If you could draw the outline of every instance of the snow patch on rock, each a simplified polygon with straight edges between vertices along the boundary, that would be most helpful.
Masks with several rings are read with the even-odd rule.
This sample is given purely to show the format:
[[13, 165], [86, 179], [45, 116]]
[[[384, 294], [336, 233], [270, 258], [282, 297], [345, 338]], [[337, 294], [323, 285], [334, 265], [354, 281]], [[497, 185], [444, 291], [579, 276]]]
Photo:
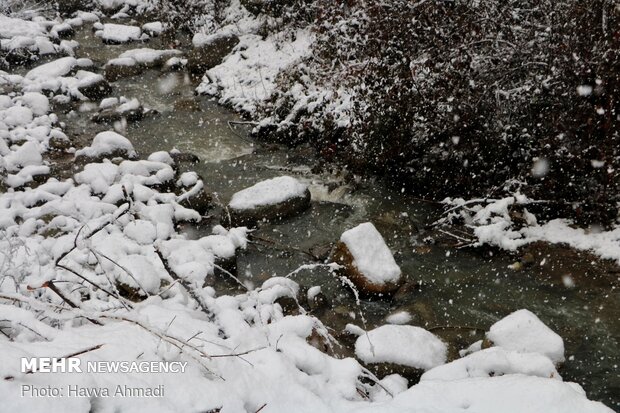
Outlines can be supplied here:
[[411, 326], [385, 325], [369, 331], [357, 339], [355, 345], [355, 355], [365, 363], [393, 363], [419, 369], [428, 370], [446, 362], [447, 346], [437, 337], [423, 328]]

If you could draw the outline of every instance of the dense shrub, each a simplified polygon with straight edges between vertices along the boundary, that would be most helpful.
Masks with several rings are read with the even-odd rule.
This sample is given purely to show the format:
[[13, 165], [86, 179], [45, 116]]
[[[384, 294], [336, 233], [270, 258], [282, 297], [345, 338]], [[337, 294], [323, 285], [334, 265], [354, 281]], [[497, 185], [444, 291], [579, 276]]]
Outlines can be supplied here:
[[[306, 139], [315, 142], [322, 152], [335, 155], [356, 170], [372, 170], [393, 177], [393, 181], [417, 193], [436, 198], [447, 196], [497, 196], [518, 189], [534, 198], [552, 201], [548, 214], [571, 215], [582, 223], [609, 222], [617, 217], [619, 151], [618, 108], [620, 67], [619, 8], [609, 1], [552, 0], [498, 1], [436, 1], [378, 0], [335, 2], [325, 0], [305, 3], [301, 20], [313, 18], [318, 38], [315, 55], [280, 78], [281, 88], [261, 115], [272, 117], [268, 132], [283, 139]], [[346, 97], [346, 106], [337, 104]]]

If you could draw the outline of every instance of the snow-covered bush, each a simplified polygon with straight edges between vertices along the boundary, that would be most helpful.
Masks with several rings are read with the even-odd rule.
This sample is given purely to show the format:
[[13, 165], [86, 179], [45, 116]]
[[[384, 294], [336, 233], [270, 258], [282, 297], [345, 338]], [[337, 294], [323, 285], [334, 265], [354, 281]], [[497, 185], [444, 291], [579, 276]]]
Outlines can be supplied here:
[[586, 5], [576, 0], [552, 1], [390, 1], [373, 0], [358, 2], [314, 2], [303, 8], [303, 19], [311, 15], [317, 36], [312, 55], [280, 76], [279, 88], [259, 115], [267, 118], [256, 133], [285, 141], [304, 139], [314, 141], [323, 154], [339, 157], [352, 168], [363, 170], [370, 168], [397, 177], [397, 183], [429, 197], [499, 195], [516, 189], [505, 187], [507, 182], [518, 182], [522, 192], [534, 198], [554, 201], [545, 207], [550, 215], [571, 216], [584, 223], [612, 221], [617, 215], [618, 128], [619, 48], [618, 26], [619, 10], [610, 2], [598, 0]]

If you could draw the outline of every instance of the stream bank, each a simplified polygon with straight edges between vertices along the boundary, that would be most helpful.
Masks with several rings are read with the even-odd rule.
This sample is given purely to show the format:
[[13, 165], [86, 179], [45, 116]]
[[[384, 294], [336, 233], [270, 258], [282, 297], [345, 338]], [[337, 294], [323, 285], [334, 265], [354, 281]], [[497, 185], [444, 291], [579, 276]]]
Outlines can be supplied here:
[[[359, 309], [351, 292], [328, 272], [320, 269], [299, 271], [294, 278], [306, 289], [319, 284], [328, 304], [319, 317], [343, 343], [351, 339], [341, 333], [348, 322], [361, 325], [360, 312], [368, 329], [384, 324], [386, 317], [395, 312], [406, 311], [412, 315], [411, 323], [428, 328], [451, 345], [451, 354], [481, 338], [490, 325], [518, 308], [529, 308], [564, 338], [569, 359], [560, 371], [564, 379], [580, 383], [592, 398], [614, 407], [619, 404], [620, 380], [617, 374], [620, 352], [617, 333], [620, 329], [620, 294], [618, 290], [618, 266], [587, 253], [543, 243], [529, 245], [516, 256], [492, 249], [473, 250], [452, 248], [444, 233], [424, 230], [441, 212], [437, 207], [401, 193], [378, 179], [359, 179], [336, 169], [317, 168], [320, 158], [311, 146], [289, 147], [252, 141], [242, 119], [210, 99], [195, 95], [196, 80], [187, 73], [147, 69], [142, 74], [112, 82], [114, 96], [137, 98], [141, 104], [160, 113], [146, 119], [129, 123], [121, 129], [142, 157], [154, 151], [177, 149], [195, 154], [201, 161], [188, 167], [204, 177], [210, 191], [225, 203], [238, 191], [260, 181], [285, 174], [294, 176], [308, 184], [312, 194], [311, 208], [296, 217], [273, 223], [264, 223], [250, 236], [253, 241], [237, 258], [237, 274], [244, 283], [254, 287], [272, 276], [287, 274], [304, 264], [317, 262], [312, 256], [323, 257], [343, 231], [363, 222], [372, 221], [386, 239], [411, 286], [395, 299], [362, 300]], [[81, 46], [77, 55], [92, 59], [99, 67], [127, 50], [145, 46], [156, 48], [162, 46], [157, 39], [147, 44], [102, 45], [87, 27], [75, 35]], [[62, 116], [68, 134], [76, 144], [89, 142], [96, 132], [109, 129], [110, 125], [94, 124], [90, 119], [95, 108], [82, 106]], [[187, 226], [187, 235], [192, 238], [203, 237], [220, 216], [217, 209], [198, 226]], [[219, 279], [223, 291], [235, 291], [236, 286]], [[345, 346], [340, 353], [351, 357], [353, 349]], [[179, 37], [177, 44], [188, 47], [188, 38]]]

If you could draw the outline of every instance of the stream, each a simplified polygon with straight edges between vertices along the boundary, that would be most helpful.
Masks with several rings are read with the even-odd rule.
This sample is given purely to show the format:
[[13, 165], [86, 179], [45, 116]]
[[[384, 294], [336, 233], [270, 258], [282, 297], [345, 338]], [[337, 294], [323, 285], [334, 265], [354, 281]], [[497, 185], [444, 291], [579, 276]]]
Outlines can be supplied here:
[[[534, 264], [517, 271], [508, 267], [519, 258], [506, 253], [460, 249], [429, 242], [424, 227], [435, 220], [441, 212], [436, 206], [401, 193], [378, 179], [344, 180], [342, 174], [315, 167], [319, 161], [310, 147], [290, 148], [250, 141], [247, 126], [236, 123], [242, 118], [210, 99], [193, 95], [197, 83], [186, 73], [150, 69], [139, 75], [112, 82], [114, 96], [136, 97], [145, 107], [157, 110], [160, 114], [129, 125], [120, 132], [131, 140], [142, 158], [155, 151], [177, 149], [197, 155], [201, 162], [190, 167], [204, 178], [206, 186], [226, 204], [235, 192], [262, 180], [282, 175], [294, 176], [310, 185], [313, 200], [311, 208], [298, 216], [275, 223], [264, 223], [252, 234], [255, 240], [237, 259], [238, 278], [249, 285], [257, 286], [270, 276], [283, 276], [304, 264], [317, 262], [307, 252], [324, 253], [342, 232], [362, 222], [371, 221], [384, 236], [408, 281], [418, 283], [410, 292], [395, 299], [362, 299], [358, 308], [353, 294], [325, 269], [302, 270], [293, 277], [305, 288], [318, 285], [330, 304], [320, 317], [337, 339], [348, 322], [368, 329], [384, 324], [386, 315], [406, 309], [413, 317], [410, 323], [428, 328], [451, 345], [451, 354], [481, 339], [492, 324], [515, 310], [527, 308], [564, 339], [567, 360], [559, 371], [565, 381], [573, 381], [582, 385], [591, 399], [601, 401], [616, 410], [620, 409], [620, 336], [620, 296], [617, 273], [589, 255], [568, 251], [560, 247], [534, 247]], [[126, 50], [143, 47], [165, 48], [164, 40], [154, 39], [146, 44], [103, 45], [87, 25], [73, 37], [80, 43], [77, 56], [91, 58], [99, 67]], [[90, 122], [94, 107], [83, 105], [61, 115], [68, 136], [76, 143], [87, 144], [97, 132], [110, 129], [110, 125]], [[186, 230], [189, 238], [205, 236], [220, 216], [215, 212], [204, 224]], [[222, 292], [236, 288], [227, 281], [218, 280]], [[337, 351], [343, 355], [352, 355], [352, 348], [345, 346]], [[187, 47], [190, 39], [180, 35], [181, 47]]]

